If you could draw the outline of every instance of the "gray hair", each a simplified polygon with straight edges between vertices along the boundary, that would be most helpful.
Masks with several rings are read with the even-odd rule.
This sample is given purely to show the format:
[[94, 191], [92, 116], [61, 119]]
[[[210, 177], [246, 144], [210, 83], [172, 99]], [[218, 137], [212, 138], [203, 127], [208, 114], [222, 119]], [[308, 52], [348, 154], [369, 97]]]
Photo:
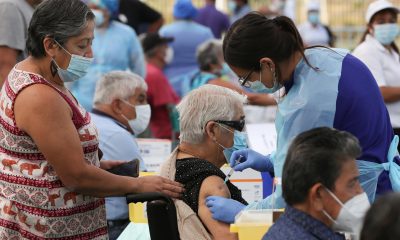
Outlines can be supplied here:
[[80, 35], [86, 26], [88, 20], [93, 20], [95, 17], [87, 5], [80, 0], [46, 0], [39, 4], [36, 8], [29, 25], [26, 45], [29, 53], [34, 57], [38, 58], [46, 56], [45, 50], [43, 44], [44, 37], [49, 37], [53, 38], [63, 46], [69, 38]]
[[217, 64], [219, 63], [219, 59], [224, 57], [223, 56], [222, 44], [221, 40], [213, 39], [212, 39], [203, 43], [197, 48], [196, 55], [197, 61], [201, 70], [205, 71], [209, 71], [211, 69], [210, 64]]
[[103, 75], [97, 83], [93, 101], [94, 105], [99, 104], [110, 104], [113, 100], [118, 99], [125, 100], [134, 95], [135, 90], [138, 88], [147, 91], [147, 85], [143, 79], [138, 75], [130, 72], [124, 71], [113, 71]]
[[243, 108], [243, 104], [246, 102], [246, 98], [233, 90], [224, 87], [208, 84], [206, 84], [192, 91], [184, 97], [177, 107], [179, 113], [180, 125], [180, 143], [185, 142], [195, 144], [201, 143], [204, 138], [204, 128], [207, 122], [214, 120], [224, 120], [231, 121], [238, 114], [238, 110]]

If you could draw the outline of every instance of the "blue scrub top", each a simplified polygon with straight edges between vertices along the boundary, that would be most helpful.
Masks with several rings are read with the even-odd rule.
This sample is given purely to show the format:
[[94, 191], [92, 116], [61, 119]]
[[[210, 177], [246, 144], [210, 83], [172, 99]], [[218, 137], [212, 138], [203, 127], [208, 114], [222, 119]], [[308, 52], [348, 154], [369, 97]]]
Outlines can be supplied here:
[[[389, 148], [394, 135], [387, 110], [376, 82], [368, 68], [359, 60], [343, 49], [313, 48], [305, 51], [306, 58], [316, 70], [312, 68], [302, 59], [296, 67], [292, 80], [285, 84], [286, 94], [279, 102], [276, 120], [276, 126], [278, 138], [276, 154], [273, 160], [275, 176], [281, 177], [284, 163], [289, 145], [296, 136], [305, 131], [318, 127], [326, 126], [349, 132], [358, 138], [362, 149], [362, 155], [357, 159], [375, 163], [386, 163]], [[259, 202], [250, 204], [247, 208], [272, 208], [271, 203], [275, 203], [275, 207], [284, 207], [285, 204], [281, 195], [281, 188], [278, 186], [274, 202], [271, 197]], [[392, 189], [387, 170], [379, 178], [376, 192], [380, 194]], [[374, 196], [369, 196], [372, 201]]]
[[93, 40], [92, 51], [93, 49], [94, 60], [87, 73], [84, 77], [73, 83], [69, 87], [82, 106], [88, 111], [92, 111], [93, 100], [96, 84], [100, 79], [103, 74], [117, 70], [123, 71], [128, 70], [137, 74], [144, 78], [145, 76], [145, 60], [143, 50], [138, 38], [133, 29], [126, 25], [115, 21], [111, 21], [109, 27], [106, 29], [96, 29], [94, 35], [95, 39]]
[[[383, 163], [387, 162], [387, 156], [389, 147], [394, 135], [391, 125], [390, 118], [378, 86], [370, 70], [359, 60], [352, 55], [348, 54], [343, 60], [341, 77], [339, 81], [339, 90], [336, 105], [336, 112], [333, 127], [337, 129], [349, 132], [358, 138], [362, 149], [362, 155], [358, 158], [367, 161], [379, 163]], [[384, 171], [379, 178], [376, 192], [378, 195], [386, 192], [392, 190], [391, 184], [388, 175], [388, 171]]]
[[[342, 131], [346, 131], [351, 133], [358, 138], [362, 149], [362, 154], [358, 159], [379, 163], [387, 162], [387, 155], [390, 144], [394, 136], [389, 117], [384, 101], [375, 80], [370, 71], [361, 61], [350, 54], [346, 54], [342, 62], [340, 77], [338, 83], [336, 101], [336, 109], [334, 113], [333, 125], [329, 126]], [[388, 176], [388, 172], [384, 171], [380, 177], [376, 193], [380, 194], [392, 189]], [[294, 81], [294, 79], [285, 86], [289, 93]], [[317, 51], [317, 49], [311, 49], [306, 51], [307, 56], [312, 51]], [[311, 61], [311, 65], [318, 67], [319, 63]], [[301, 65], [306, 68], [309, 67], [303, 63]]]
[[198, 64], [196, 58], [196, 51], [199, 45], [200, 45], [206, 41], [214, 38], [212, 32], [209, 28], [192, 21], [186, 20], [180, 20], [165, 26], [160, 29], [160, 35], [166, 37], [172, 37], [175, 39], [170, 44], [174, 52], [174, 57], [171, 63], [167, 65], [164, 71], [175, 91], [181, 96], [181, 79], [186, 77], [192, 72], [198, 69]]

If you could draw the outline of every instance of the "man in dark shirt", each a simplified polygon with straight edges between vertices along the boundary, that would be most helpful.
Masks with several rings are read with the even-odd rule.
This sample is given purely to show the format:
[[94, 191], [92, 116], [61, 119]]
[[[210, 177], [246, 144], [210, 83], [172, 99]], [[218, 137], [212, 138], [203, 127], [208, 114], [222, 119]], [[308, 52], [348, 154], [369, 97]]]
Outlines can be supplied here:
[[120, 0], [120, 18], [119, 20], [125, 23], [130, 26], [135, 30], [138, 35], [142, 33], [149, 32], [158, 32], [158, 31], [164, 23], [164, 18], [160, 13], [139, 0]]
[[287, 157], [283, 168], [282, 185], [283, 196], [287, 204], [284, 213], [268, 231], [262, 240], [312, 240], [316, 239], [327, 240], [345, 240], [343, 233], [348, 233], [353, 237], [359, 236], [364, 216], [370, 205], [366, 194], [361, 187], [358, 179], [359, 175], [355, 159], [362, 153], [357, 139], [349, 133], [323, 127], [304, 132], [296, 137], [289, 148]]

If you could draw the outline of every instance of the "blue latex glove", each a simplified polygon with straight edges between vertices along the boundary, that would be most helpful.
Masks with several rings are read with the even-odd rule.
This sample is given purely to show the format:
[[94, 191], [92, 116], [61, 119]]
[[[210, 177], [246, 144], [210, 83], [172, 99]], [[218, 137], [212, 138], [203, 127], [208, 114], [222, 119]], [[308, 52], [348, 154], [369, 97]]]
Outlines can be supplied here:
[[[269, 172], [272, 176], [274, 172], [272, 161], [271, 163], [271, 155], [269, 155], [265, 156], [253, 150], [249, 149], [241, 149], [243, 150], [238, 150], [233, 152], [230, 159], [230, 164], [232, 168], [236, 171], [241, 171], [248, 168], [251, 168], [257, 171], [262, 172]], [[241, 156], [242, 156], [241, 161], [242, 162], [236, 165], [236, 160]]]
[[245, 205], [235, 200], [217, 196], [210, 196], [206, 198], [206, 206], [208, 207], [212, 214], [213, 219], [223, 222], [228, 223], [233, 223], [235, 219], [235, 217], [244, 207], [245, 209]]
[[387, 158], [388, 162], [383, 164], [385, 170], [389, 171], [389, 176], [393, 190], [396, 192], [400, 192], [400, 166], [395, 162], [398, 155], [399, 136], [395, 135], [393, 139], [389, 148]]

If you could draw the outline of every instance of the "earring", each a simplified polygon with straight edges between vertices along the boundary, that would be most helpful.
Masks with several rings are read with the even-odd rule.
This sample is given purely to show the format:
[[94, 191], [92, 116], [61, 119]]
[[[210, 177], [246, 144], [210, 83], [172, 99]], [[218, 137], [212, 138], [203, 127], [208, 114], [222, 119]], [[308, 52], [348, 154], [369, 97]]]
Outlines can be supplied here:
[[54, 61], [54, 59], [52, 59], [50, 65], [50, 70], [53, 77], [57, 74], [58, 70], [58, 69]]

